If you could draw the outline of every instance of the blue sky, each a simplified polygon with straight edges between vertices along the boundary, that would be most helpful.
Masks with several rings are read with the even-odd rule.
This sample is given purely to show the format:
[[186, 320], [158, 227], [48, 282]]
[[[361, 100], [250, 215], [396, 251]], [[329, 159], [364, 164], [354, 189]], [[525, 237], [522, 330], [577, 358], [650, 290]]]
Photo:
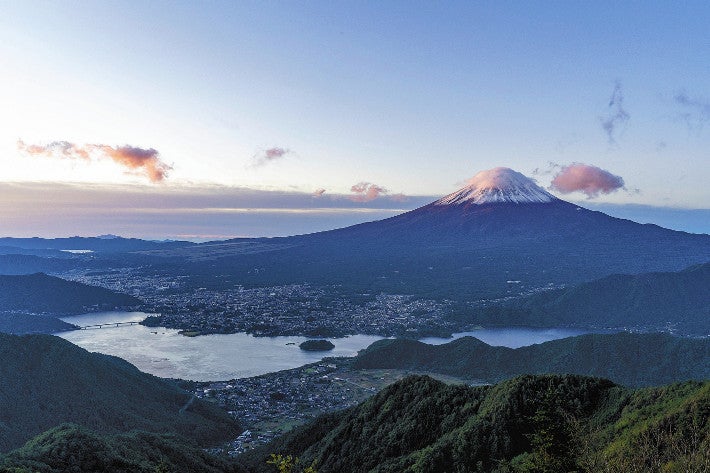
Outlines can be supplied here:
[[[273, 200], [244, 190], [271, 191], [289, 211], [304, 204], [292, 195], [325, 189], [325, 195], [350, 195], [352, 185], [367, 181], [387, 190], [378, 201], [360, 202], [357, 213], [342, 199], [338, 225], [363, 220], [366, 207], [389, 208], [393, 212], [418, 205], [420, 196], [439, 196], [453, 191], [478, 171], [506, 165], [534, 178], [546, 188], [562, 166], [583, 162], [622, 177], [626, 187], [591, 199], [580, 193], [561, 195], [564, 199], [625, 210], [651, 207], [665, 213], [710, 207], [710, 28], [710, 4], [703, 2], [190, 2], [25, 2], [0, 2], [0, 166], [0, 183], [11, 189], [30, 184], [49, 197], [51, 186], [70, 185], [78, 202], [97, 198], [95, 192], [155, 193], [164, 203], [181, 193], [209, 195], [217, 188], [233, 189], [234, 208], [274, 208]], [[165, 234], [266, 235], [328, 228], [333, 219], [316, 224], [291, 212], [287, 218], [257, 225], [260, 213], [238, 221], [204, 215], [216, 228], [165, 228]], [[141, 167], [131, 167], [130, 149], [155, 150], [154, 159], [170, 168], [161, 182], [151, 182]], [[27, 146], [45, 146], [62, 141], [91, 153], [91, 159], [58, 154], [56, 147], [32, 154]], [[2, 234], [26, 234], [38, 229], [35, 215], [0, 226]], [[6, 191], [0, 211], [8, 222], [15, 201], [29, 205], [22, 192]], [[127, 218], [120, 228], [127, 234], [147, 236], [143, 227]], [[87, 232], [66, 223], [50, 229], [59, 235]], [[110, 220], [97, 222], [96, 234], [117, 227]], [[692, 231], [705, 231], [691, 216]], [[387, 197], [399, 194], [410, 196], [408, 202]], [[74, 205], [72, 216], [81, 214], [81, 205]], [[45, 209], [59, 204], [48, 198]]]

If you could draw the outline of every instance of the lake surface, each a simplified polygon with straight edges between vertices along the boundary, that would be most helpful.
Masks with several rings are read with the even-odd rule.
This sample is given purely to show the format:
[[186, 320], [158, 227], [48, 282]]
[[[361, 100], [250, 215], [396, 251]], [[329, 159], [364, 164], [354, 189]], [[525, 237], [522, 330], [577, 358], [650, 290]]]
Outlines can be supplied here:
[[[299, 336], [255, 337], [245, 333], [207, 335], [196, 337], [186, 337], [179, 334], [178, 330], [137, 325], [110, 328], [62, 332], [57, 335], [87, 350], [121, 357], [133, 364], [141, 370], [159, 376], [204, 381], [225, 380], [253, 376], [296, 367], [315, 362], [330, 356], [354, 356], [360, 350], [383, 337], [368, 335], [355, 335], [343, 338], [330, 339], [335, 345], [335, 349], [327, 352], [305, 352], [297, 346], [308, 338]], [[512, 328], [493, 328], [455, 334], [454, 339], [469, 335], [480, 339], [488, 344], [513, 348], [581, 334], [587, 332], [571, 329], [541, 329], [516, 327]], [[67, 322], [82, 326], [114, 322], [140, 321], [150, 314], [139, 312], [104, 312], [63, 318]], [[424, 338], [425, 343], [440, 344], [453, 340], [440, 338]]]

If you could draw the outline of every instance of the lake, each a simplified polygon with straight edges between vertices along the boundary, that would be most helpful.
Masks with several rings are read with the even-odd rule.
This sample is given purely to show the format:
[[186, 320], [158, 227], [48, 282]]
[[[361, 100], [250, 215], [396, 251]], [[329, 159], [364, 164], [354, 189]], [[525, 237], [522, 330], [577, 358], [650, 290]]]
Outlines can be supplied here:
[[[305, 352], [297, 346], [308, 338], [299, 336], [255, 337], [245, 333], [207, 335], [196, 337], [186, 337], [179, 334], [178, 330], [137, 325], [110, 328], [62, 332], [57, 335], [87, 350], [121, 357], [133, 364], [141, 370], [162, 377], [207, 381], [224, 380], [253, 376], [300, 366], [318, 361], [327, 356], [353, 356], [360, 350], [383, 337], [368, 335], [355, 335], [343, 338], [330, 339], [335, 345], [335, 349], [327, 352]], [[493, 328], [455, 334], [454, 338], [471, 335], [491, 345], [506, 346], [513, 348], [586, 333], [585, 331], [570, 329]], [[140, 321], [150, 314], [139, 312], [103, 312], [62, 318], [66, 322], [82, 326], [114, 322]], [[440, 344], [453, 340], [440, 338], [423, 338], [425, 343]]]

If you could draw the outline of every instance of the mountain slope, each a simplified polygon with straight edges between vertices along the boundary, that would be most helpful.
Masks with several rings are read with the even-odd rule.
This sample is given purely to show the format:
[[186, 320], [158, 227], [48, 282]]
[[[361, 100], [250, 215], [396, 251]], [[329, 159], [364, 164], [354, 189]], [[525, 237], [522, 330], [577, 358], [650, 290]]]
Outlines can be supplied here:
[[119, 293], [103, 288], [66, 280], [41, 273], [28, 275], [0, 276], [0, 312], [21, 311], [62, 315], [77, 314], [104, 309], [108, 310], [117, 307], [127, 307], [139, 305], [141, 301], [133, 296]]
[[441, 345], [430, 345], [414, 340], [380, 340], [359, 353], [353, 362], [353, 367], [357, 369], [402, 369], [433, 372], [487, 382], [496, 382], [516, 375], [550, 373], [587, 375], [608, 378], [615, 382], [630, 386], [642, 386], [657, 385], [692, 379], [710, 379], [710, 339], [694, 339], [675, 337], [664, 334], [639, 334], [620, 333], [616, 334], [593, 334], [567, 338], [515, 349], [491, 346], [471, 337], [466, 337]]
[[136, 429], [162, 433], [174, 432], [204, 444], [220, 441], [238, 435], [239, 427], [227, 414], [215, 406], [196, 400], [188, 405], [192, 395], [165, 381], [141, 372], [132, 365], [118, 358], [88, 352], [58, 337], [42, 335], [16, 336], [0, 334], [0, 440], [0, 452], [17, 447], [37, 434], [65, 422], [76, 423], [101, 433], [118, 433]]
[[659, 471], [657, 465], [697, 471], [710, 467], [710, 456], [702, 456], [710, 444], [710, 426], [706, 415], [710, 399], [710, 383], [690, 383], [633, 391], [600, 379], [575, 376], [522, 376], [493, 386], [480, 387], [448, 386], [426, 377], [410, 377], [392, 385], [364, 403], [345, 412], [325, 416], [241, 457], [245, 465], [253, 472], [270, 471], [264, 462], [268, 452], [297, 455], [305, 465], [315, 460], [319, 473], [341, 472], [431, 472], [454, 471], [480, 472], [587, 471]]
[[710, 332], [710, 262], [688, 268], [679, 272], [652, 273], [636, 275], [613, 275], [566, 289], [544, 292], [523, 298], [492, 305], [481, 309], [475, 316], [477, 322], [485, 324], [515, 324], [548, 326], [561, 325], [579, 325], [611, 327], [621, 327], [636, 326], [656, 328], [672, 327], [684, 331], [706, 335]]
[[[405, 293], [428, 297], [462, 300], [501, 297], [552, 284], [574, 284], [606, 276], [611, 273], [638, 273], [654, 271], [676, 271], [691, 265], [710, 261], [710, 236], [689, 234], [615, 218], [552, 197], [531, 180], [511, 170], [493, 170], [504, 177], [485, 174], [481, 181], [493, 181], [494, 186], [473, 184], [448, 197], [395, 217], [330, 231], [285, 238], [231, 240], [220, 244], [217, 252], [202, 251], [210, 245], [199, 245], [150, 254], [185, 260], [182, 270], [204, 281], [214, 274], [230, 275], [244, 285], [270, 285], [307, 282], [324, 285], [340, 285], [345, 291]], [[247, 251], [248, 247], [258, 247], [258, 251]], [[519, 281], [514, 287], [509, 281]]]

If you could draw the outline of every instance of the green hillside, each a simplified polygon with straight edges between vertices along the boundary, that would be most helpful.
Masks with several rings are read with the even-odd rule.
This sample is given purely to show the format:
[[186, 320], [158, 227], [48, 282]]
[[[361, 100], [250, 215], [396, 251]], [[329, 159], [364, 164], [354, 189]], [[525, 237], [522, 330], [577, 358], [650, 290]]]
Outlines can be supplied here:
[[132, 365], [118, 358], [88, 352], [60, 338], [46, 335], [17, 336], [0, 334], [0, 446], [0, 452], [18, 447], [31, 438], [62, 423], [76, 423], [102, 434], [122, 433], [135, 429], [152, 432], [181, 434], [203, 445], [213, 444], [237, 436], [240, 430], [238, 425], [222, 410], [211, 404], [192, 399], [190, 394], [159, 378], [141, 372]]
[[89, 430], [73, 424], [63, 424], [44, 433], [29, 441], [22, 447], [0, 458], [0, 472], [25, 473], [35, 472], [48, 473], [80, 472], [85, 473], [141, 473], [172, 472], [237, 473], [241, 470], [230, 461], [207, 454], [195, 444], [174, 435], [164, 434], [154, 434], [138, 431], [117, 435], [99, 435]]
[[240, 459], [251, 472], [274, 471], [266, 462], [270, 453], [299, 456], [303, 465], [316, 464], [319, 473], [374, 472], [562, 472], [707, 471], [710, 466], [710, 427], [708, 420], [710, 405], [710, 383], [689, 382], [657, 388], [631, 390], [598, 378], [547, 375], [518, 377], [493, 386], [474, 387], [446, 385], [427, 377], [413, 376], [392, 385], [361, 405], [343, 412], [322, 417], [261, 448], [242, 455]]
[[683, 332], [706, 335], [710, 333], [710, 262], [690, 267], [680, 272], [649, 273], [634, 275], [613, 275], [566, 289], [545, 292], [503, 303], [481, 308], [474, 313], [476, 323], [501, 325], [565, 326], [637, 327], [657, 328], [670, 326]]
[[555, 340], [540, 344], [515, 349], [490, 346], [473, 337], [466, 337], [441, 345], [429, 345], [418, 341], [401, 339], [389, 339], [377, 341], [358, 354], [352, 365], [357, 369], [390, 368], [437, 372], [466, 379], [495, 382], [522, 374], [542, 374], [549, 373], [586, 375], [603, 377], [627, 386], [651, 386], [692, 379], [710, 379], [710, 338], [698, 339], [677, 337], [665, 334], [640, 334], [619, 333], [615, 334], [591, 334]]
[[119, 293], [103, 288], [70, 281], [40, 273], [28, 275], [0, 275], [0, 312], [20, 311], [58, 315], [78, 314], [100, 310], [109, 310], [118, 307], [128, 307], [140, 305], [141, 301], [133, 296]]

